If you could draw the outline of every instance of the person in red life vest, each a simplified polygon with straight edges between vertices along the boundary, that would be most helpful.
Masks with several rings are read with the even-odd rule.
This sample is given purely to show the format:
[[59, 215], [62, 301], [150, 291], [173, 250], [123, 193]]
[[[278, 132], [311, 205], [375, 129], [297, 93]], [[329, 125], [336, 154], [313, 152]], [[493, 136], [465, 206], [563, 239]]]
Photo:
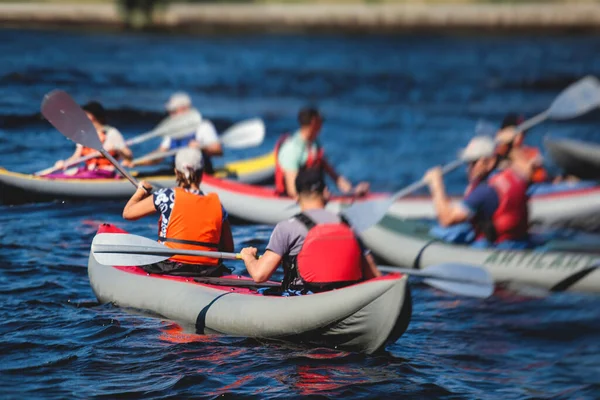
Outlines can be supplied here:
[[365, 195], [369, 189], [368, 183], [362, 182], [353, 187], [351, 183], [343, 176], [338, 174], [325, 158], [323, 149], [317, 139], [322, 127], [323, 118], [316, 108], [308, 107], [300, 110], [297, 118], [301, 128], [292, 135], [282, 135], [275, 147], [276, 160], [275, 179], [276, 192], [283, 196], [295, 197], [297, 195], [294, 184], [297, 174], [302, 170], [308, 168], [315, 168], [324, 170], [335, 182], [340, 191], [347, 194], [353, 192], [357, 195]]
[[460, 156], [468, 165], [468, 176], [469, 184], [462, 202], [455, 204], [447, 196], [440, 167], [431, 168], [424, 176], [431, 192], [438, 221], [443, 226], [447, 227], [469, 221], [475, 230], [477, 246], [486, 247], [492, 245], [509, 248], [522, 248], [528, 246], [528, 199], [527, 192], [529, 177], [526, 170], [517, 170], [513, 164], [502, 171], [489, 178], [498, 161], [494, 139], [480, 135], [471, 140]]
[[[177, 153], [175, 159], [175, 173], [178, 187], [161, 189], [150, 195], [153, 186], [146, 182], [142, 182], [123, 210], [123, 217], [128, 220], [134, 220], [159, 212], [158, 229], [158, 241], [173, 249], [232, 252], [234, 248], [231, 230], [226, 211], [222, 206], [217, 195], [213, 193], [205, 195], [199, 189], [203, 173], [202, 155], [198, 149], [184, 148]], [[167, 261], [144, 267], [146, 271], [154, 273], [191, 274], [202, 276], [219, 276], [230, 274], [230, 270], [222, 265], [218, 258], [177, 255]]]
[[543, 165], [544, 161], [543, 157], [539, 149], [535, 147], [524, 145], [525, 132], [520, 132], [514, 128], [524, 121], [524, 117], [513, 113], [506, 115], [503, 121], [500, 130], [496, 133], [497, 153], [501, 158], [497, 169], [502, 170], [512, 163], [519, 163], [528, 167], [531, 171], [530, 183], [541, 183], [550, 181], [549, 174]]
[[[211, 121], [205, 119], [201, 119], [199, 125], [185, 136], [180, 138], [172, 138], [168, 136], [164, 137], [159, 147], [154, 153], [166, 152], [172, 149], [188, 147], [199, 149], [203, 153], [204, 167], [204, 173], [211, 174], [215, 173], [212, 161], [212, 157], [223, 156], [223, 149], [215, 128]], [[169, 99], [165, 107], [171, 117], [177, 116], [191, 112], [198, 112], [193, 108], [190, 96], [184, 92], [175, 92]], [[160, 163], [164, 158], [161, 158], [141, 163], [138, 165], [151, 165]]]
[[[119, 131], [113, 127], [106, 125], [106, 111], [99, 102], [93, 101], [86, 104], [82, 107], [93, 124], [96, 129], [99, 138], [104, 147], [111, 155], [117, 159], [124, 159], [123, 164], [127, 166], [132, 157], [132, 153], [125, 143], [123, 137]], [[80, 179], [91, 178], [112, 178], [117, 176], [115, 168], [110, 161], [101, 155], [86, 161], [85, 166], [73, 174], [61, 174]], [[63, 168], [67, 163], [96, 152], [96, 150], [77, 144], [75, 151], [67, 160], [60, 160], [55, 163], [55, 167], [59, 168]]]
[[253, 247], [242, 248], [241, 255], [250, 276], [257, 282], [264, 282], [272, 276], [279, 264], [283, 262], [284, 276], [282, 287], [284, 291], [304, 293], [308, 291], [320, 292], [345, 286], [381, 275], [370, 253], [366, 251], [348, 223], [338, 215], [324, 209], [328, 196], [322, 171], [318, 169], [300, 170], [295, 179], [295, 189], [298, 194], [298, 201], [302, 212], [291, 219], [276, 224], [265, 252], [260, 259], [256, 259], [257, 249]]

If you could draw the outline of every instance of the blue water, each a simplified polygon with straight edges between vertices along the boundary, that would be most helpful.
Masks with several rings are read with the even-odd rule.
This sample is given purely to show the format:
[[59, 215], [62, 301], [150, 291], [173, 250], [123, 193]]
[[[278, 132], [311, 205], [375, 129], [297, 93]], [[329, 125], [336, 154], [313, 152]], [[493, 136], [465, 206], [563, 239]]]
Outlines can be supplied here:
[[[539, 398], [600, 399], [600, 302], [597, 297], [566, 294], [537, 299], [505, 294], [485, 300], [458, 298], [413, 282], [414, 315], [407, 333], [381, 355], [367, 356], [239, 338], [201, 336], [182, 330], [172, 322], [98, 303], [89, 286], [86, 269], [90, 243], [99, 224], [108, 221], [149, 238], [155, 234], [154, 218], [128, 223], [119, 218], [124, 203], [54, 203], [0, 206], [0, 397], [5, 398], [137, 398], [298, 397], [304, 395], [351, 398], [372, 397], [503, 399]], [[34, 172], [70, 155], [74, 146], [38, 116], [42, 95], [55, 88], [65, 89], [81, 102], [97, 98], [109, 108], [109, 120], [129, 138], [151, 128], [160, 120], [166, 99], [174, 90], [187, 90], [202, 113], [222, 129], [241, 119], [259, 116], [267, 123], [267, 138], [260, 148], [226, 152], [225, 161], [261, 154], [271, 148], [280, 133], [293, 129], [298, 108], [308, 103], [319, 104], [327, 118], [321, 139], [333, 164], [353, 181], [368, 180], [378, 190], [395, 190], [419, 178], [428, 167], [454, 159], [457, 150], [466, 144], [479, 118], [498, 123], [506, 112], [519, 111], [529, 116], [544, 110], [562, 88], [586, 74], [600, 75], [600, 36], [394, 36], [222, 36], [198, 37], [0, 30], [0, 164], [11, 171]], [[548, 122], [531, 131], [526, 141], [539, 145], [544, 135], [600, 141], [599, 112], [572, 121]], [[250, 243], [264, 249], [271, 230], [270, 226], [234, 226], [237, 250]], [[450, 191], [459, 192], [465, 184], [464, 171], [446, 177]], [[138, 156], [158, 145], [154, 141], [134, 149]]]

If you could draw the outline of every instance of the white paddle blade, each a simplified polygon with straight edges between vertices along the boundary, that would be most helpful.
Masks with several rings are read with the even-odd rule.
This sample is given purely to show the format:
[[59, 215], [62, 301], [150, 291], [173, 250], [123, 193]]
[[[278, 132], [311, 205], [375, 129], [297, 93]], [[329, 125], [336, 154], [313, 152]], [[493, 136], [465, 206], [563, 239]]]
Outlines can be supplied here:
[[196, 109], [192, 109], [183, 114], [170, 117], [159, 124], [154, 130], [157, 136], [168, 136], [177, 139], [194, 134], [203, 120], [201, 114]]
[[600, 106], [600, 82], [593, 76], [587, 76], [566, 88], [554, 101], [548, 110], [548, 117], [554, 119], [569, 119], [586, 113]]
[[162, 250], [166, 247], [151, 239], [136, 235], [119, 233], [100, 233], [94, 237], [91, 248], [94, 257], [100, 264], [114, 266], [130, 266], [147, 265], [162, 261], [169, 258], [169, 256], [153, 254], [143, 254], [139, 255], [119, 252], [119, 247], [124, 245], [145, 248], [149, 253], [154, 249]]
[[244, 121], [235, 124], [226, 130], [221, 136], [221, 140], [222, 144], [230, 148], [244, 148], [258, 146], [263, 142], [265, 135], [265, 131], [266, 131], [264, 122], [259, 118], [255, 118]]
[[42, 115], [60, 132], [69, 139], [84, 146], [98, 150], [103, 149], [94, 126], [83, 110], [66, 92], [59, 90], [55, 90], [45, 95], [41, 107]]
[[360, 233], [365, 231], [382, 220], [391, 206], [395, 202], [394, 197], [390, 196], [385, 198], [356, 202], [352, 206], [345, 209], [342, 213], [355, 231]]
[[425, 274], [434, 275], [436, 278], [428, 278], [424, 279], [424, 283], [436, 288], [447, 292], [471, 297], [486, 298], [492, 295], [494, 291], [494, 282], [492, 276], [485, 268], [463, 264], [446, 263], [431, 266], [421, 270]]

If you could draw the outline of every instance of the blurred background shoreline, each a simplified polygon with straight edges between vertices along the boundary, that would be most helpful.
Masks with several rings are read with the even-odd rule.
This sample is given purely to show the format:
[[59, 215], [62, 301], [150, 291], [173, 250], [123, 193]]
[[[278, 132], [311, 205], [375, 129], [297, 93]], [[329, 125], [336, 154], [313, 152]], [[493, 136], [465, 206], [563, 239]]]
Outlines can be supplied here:
[[419, 31], [447, 32], [473, 31], [511, 33], [516, 32], [536, 32], [587, 33], [600, 31], [600, 2], [588, 0], [535, 0], [523, 1], [479, 0], [357, 1], [321, 0], [289, 1], [194, 1], [186, 2], [162, 0], [85, 0], [76, 2], [72, 0], [22, 1], [0, 1], [0, 28], [139, 30], [182, 33], [227, 33], [240, 31], [282, 33], [338, 32], [347, 33], [387, 33]]

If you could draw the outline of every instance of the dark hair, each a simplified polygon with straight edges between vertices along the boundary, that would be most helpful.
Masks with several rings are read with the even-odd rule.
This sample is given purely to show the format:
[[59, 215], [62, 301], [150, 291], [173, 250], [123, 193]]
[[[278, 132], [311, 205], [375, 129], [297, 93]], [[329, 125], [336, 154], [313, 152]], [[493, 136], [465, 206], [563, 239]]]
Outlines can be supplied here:
[[93, 115], [96, 120], [102, 125], [106, 125], [106, 112], [103, 106], [99, 102], [95, 101], [91, 101], [87, 103], [81, 108], [89, 113]]
[[178, 187], [182, 187], [185, 189], [189, 189], [193, 183], [200, 185], [203, 175], [203, 170], [194, 171], [190, 171], [190, 177], [187, 179], [183, 173], [175, 169], [176, 182]]
[[298, 121], [300, 125], [301, 126], [305, 126], [310, 125], [314, 118], [319, 118], [323, 119], [321, 114], [320, 113], [317, 108], [313, 107], [304, 107], [299, 111], [298, 116]]
[[517, 126], [524, 121], [524, 117], [521, 115], [514, 113], [508, 113], [504, 118], [501, 125], [501, 129], [502, 129], [513, 126], [515, 127]]
[[321, 168], [307, 168], [299, 171], [296, 177], [295, 182], [295, 186], [297, 194], [306, 193], [323, 193], [326, 186], [325, 184], [323, 172]]

